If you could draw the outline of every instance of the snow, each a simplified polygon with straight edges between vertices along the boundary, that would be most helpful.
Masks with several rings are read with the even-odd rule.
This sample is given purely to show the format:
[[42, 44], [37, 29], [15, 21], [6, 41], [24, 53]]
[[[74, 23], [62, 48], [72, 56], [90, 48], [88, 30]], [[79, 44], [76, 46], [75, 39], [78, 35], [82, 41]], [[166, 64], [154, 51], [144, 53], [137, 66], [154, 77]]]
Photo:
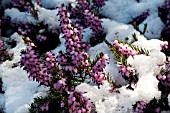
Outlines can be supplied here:
[[132, 34], [138, 34], [140, 33], [136, 31], [133, 27], [134, 26], [124, 24], [122, 23], [117, 22], [113, 20], [107, 19], [102, 19], [103, 23], [102, 24], [103, 27], [105, 32], [107, 33], [106, 38], [108, 41], [112, 43], [115, 39], [120, 39], [118, 40], [127, 41], [125, 40], [127, 36], [128, 38], [127, 42], [131, 42], [134, 41], [134, 37], [133, 39]]
[[[121, 0], [109, 0], [105, 2], [106, 4], [102, 9], [102, 14], [109, 18], [119, 22], [127, 23], [131, 21], [133, 17], [135, 17], [139, 15], [143, 12], [149, 9], [151, 11], [155, 11], [150, 14], [155, 13], [153, 14], [157, 13], [157, 8], [163, 4], [164, 2], [164, 0], [154, 1], [154, 2], [150, 0], [144, 1], [144, 0], [139, 3], [138, 4], [136, 0], [125, 0], [127, 1]], [[110, 13], [111, 12], [113, 13]]]
[[71, 3], [77, 1], [75, 0], [41, 0], [43, 7], [48, 8], [55, 8], [60, 4], [64, 4], [62, 3], [66, 4]]
[[[163, 42], [157, 39], [160, 37], [161, 30], [163, 29], [164, 25], [161, 20], [158, 16], [158, 12], [157, 8], [163, 4], [164, 0], [140, 0], [140, 3], [137, 3], [136, 0], [107, 0], [105, 5], [102, 9], [101, 13], [107, 17], [107, 18], [102, 19], [102, 25], [106, 33], [106, 38], [111, 44], [115, 39], [119, 39], [133, 44], [146, 49], [149, 51], [149, 55], [137, 55], [133, 57], [128, 57], [128, 62], [132, 67], [136, 69], [139, 76], [139, 80], [134, 88], [134, 91], [126, 89], [127, 83], [118, 72], [118, 68], [116, 65], [115, 56], [111, 52], [108, 46], [104, 42], [90, 48], [88, 52], [92, 60], [96, 55], [101, 52], [109, 55], [110, 59], [110, 63], [106, 65], [106, 67], [104, 70], [107, 75], [113, 78], [115, 82], [124, 86], [118, 89], [120, 93], [109, 93], [110, 85], [106, 82], [100, 88], [99, 90], [97, 86], [92, 86], [86, 83], [83, 83], [76, 88], [86, 92], [85, 96], [89, 97], [94, 103], [98, 113], [132, 113], [132, 106], [136, 101], [142, 100], [148, 102], [155, 97], [159, 100], [161, 93], [158, 89], [158, 81], [155, 76], [160, 72], [161, 68], [165, 66], [166, 58], [165, 54], [161, 52], [161, 46], [159, 45]], [[2, 77], [5, 94], [0, 94], [0, 106], [4, 107], [6, 113], [28, 113], [28, 109], [34, 98], [41, 95], [45, 95], [48, 88], [41, 86], [40, 88], [37, 82], [28, 80], [28, 75], [22, 68], [18, 67], [12, 68], [12, 65], [20, 61], [20, 51], [26, 48], [21, 36], [16, 33], [14, 33], [10, 38], [17, 41], [17, 46], [10, 50], [15, 53], [13, 61], [7, 61], [0, 65], [0, 77]], [[12, 21], [17, 22], [30, 22], [36, 24], [42, 22], [49, 25], [49, 29], [59, 28], [59, 22], [57, 21], [59, 18], [57, 15], [58, 10], [53, 8], [57, 7], [59, 4], [64, 3], [66, 4], [75, 2], [75, 0], [41, 0], [44, 8], [40, 7], [35, 4], [35, 6], [38, 11], [38, 20], [35, 20], [29, 13], [21, 12], [17, 8], [5, 9], [5, 15], [11, 17]], [[146, 22], [148, 26], [147, 31], [144, 36], [134, 29], [132, 25], [126, 24], [129, 22], [135, 17], [139, 15], [149, 9], [150, 16], [148, 16], [146, 20], [139, 25], [139, 29], [143, 30], [144, 25]], [[63, 34], [60, 34], [60, 38], [61, 44], [51, 52], [54, 52], [57, 57], [57, 55], [59, 50], [66, 51], [64, 44], [65, 40], [62, 38]], [[92, 30], [89, 28], [84, 29], [83, 38], [86, 42], [89, 42], [89, 39], [92, 35]], [[138, 41], [134, 41], [133, 34], [136, 34]], [[1, 0], [4, 5], [10, 1]], [[170, 94], [168, 98], [170, 106]]]
[[19, 22], [27, 23], [27, 22], [35, 24], [37, 23], [35, 19], [33, 18], [35, 17], [31, 17], [33, 16], [29, 13], [24, 12], [20, 12], [19, 10], [15, 8], [10, 8], [12, 9], [6, 9], [5, 12], [5, 16], [7, 16], [11, 18], [11, 22], [12, 21], [20, 23]]
[[163, 31], [164, 25], [162, 21], [161, 21], [160, 17], [153, 17], [149, 16], [144, 22], [141, 22], [143, 23], [139, 25], [140, 32], [141, 30], [142, 32], [144, 28], [144, 24], [147, 23], [147, 30], [144, 35], [148, 38], [151, 39], [155, 38], [153, 39], [159, 39], [161, 34], [162, 29]]
[[35, 7], [38, 11], [38, 21], [39, 23], [43, 22], [48, 25], [49, 25], [49, 29], [54, 29], [59, 27], [59, 20], [58, 22], [59, 18], [57, 15], [58, 11], [59, 10], [49, 10], [41, 7], [36, 4], [35, 3]]

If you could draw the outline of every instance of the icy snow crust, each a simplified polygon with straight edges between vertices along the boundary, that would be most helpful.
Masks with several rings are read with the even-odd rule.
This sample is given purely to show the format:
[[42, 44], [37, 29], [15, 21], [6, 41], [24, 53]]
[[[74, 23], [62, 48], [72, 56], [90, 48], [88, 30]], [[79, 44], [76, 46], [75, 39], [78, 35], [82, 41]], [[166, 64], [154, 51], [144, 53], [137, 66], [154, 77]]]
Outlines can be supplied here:
[[[139, 41], [134, 42], [133, 44], [147, 49], [150, 53], [149, 56], [142, 55], [138, 55], [133, 58], [131, 57], [128, 58], [128, 63], [132, 65], [132, 67], [136, 69], [139, 74], [139, 80], [136, 85], [134, 91], [126, 89], [127, 85], [126, 81], [124, 80], [118, 72], [118, 69], [115, 63], [114, 56], [111, 52], [106, 44], [102, 43], [90, 48], [89, 53], [92, 59], [97, 53], [102, 52], [108, 54], [110, 58], [110, 64], [106, 64], [105, 73], [112, 77], [115, 81], [124, 86], [119, 89], [120, 93], [110, 93], [109, 90], [110, 88], [107, 82], [99, 89], [95, 86], [91, 86], [88, 84], [84, 83], [78, 86], [77, 89], [88, 92], [89, 93], [84, 94], [91, 99], [94, 103], [98, 113], [133, 113], [132, 109], [132, 105], [137, 101], [142, 100], [148, 102], [154, 97], [158, 99], [161, 96], [160, 91], [158, 91], [158, 81], [155, 76], [159, 73], [160, 69], [164, 66], [166, 60], [166, 56], [160, 51], [161, 47], [160, 48], [161, 41], [155, 38], [160, 38], [160, 33], [164, 26], [157, 14], [158, 14], [157, 8], [163, 4], [164, 0], [140, 0], [141, 2], [137, 4], [136, 0], [107, 0], [105, 5], [102, 9], [102, 14], [108, 18], [106, 19], [102, 19], [103, 23], [102, 24], [104, 31], [107, 33], [106, 38], [111, 44], [115, 39], [119, 39], [125, 41], [125, 38], [128, 37], [128, 42], [133, 42], [134, 40], [132, 36], [135, 33]], [[34, 81], [30, 81], [28, 78], [28, 74], [22, 69], [19, 67], [12, 68], [13, 63], [16, 63], [20, 61], [20, 50], [27, 48], [21, 37], [15, 32], [11, 37], [17, 41], [17, 46], [10, 50], [14, 52], [14, 59], [11, 61], [7, 61], [0, 65], [0, 77], [2, 77], [5, 93], [4, 95], [0, 95], [0, 104], [4, 109], [6, 113], [28, 113], [29, 106], [35, 97], [40, 95], [44, 95], [48, 88], [43, 87], [39, 87], [38, 83]], [[47, 8], [54, 8], [63, 3], [67, 4], [76, 0], [41, 0], [45, 8], [41, 8], [37, 6], [39, 20], [37, 21], [29, 14], [21, 12], [17, 9], [14, 8], [10, 9], [6, 9], [5, 14], [11, 17], [12, 21], [23, 22], [30, 22], [35, 24], [43, 21], [51, 27], [49, 28], [58, 28], [59, 26], [57, 14], [57, 9], [52, 10], [44, 9]], [[126, 23], [130, 22], [134, 17], [149, 9], [150, 15], [139, 27], [142, 30], [145, 23], [147, 23], [149, 28], [144, 37], [131, 26]], [[52, 51], [57, 55], [59, 50], [65, 51], [64, 41], [61, 33], [60, 37], [61, 45]], [[84, 40], [88, 42], [92, 32], [88, 27], [84, 31]], [[6, 4], [5, 0], [1, 1]], [[150, 39], [146, 39], [146, 37]], [[169, 100], [170, 102], [170, 95]]]

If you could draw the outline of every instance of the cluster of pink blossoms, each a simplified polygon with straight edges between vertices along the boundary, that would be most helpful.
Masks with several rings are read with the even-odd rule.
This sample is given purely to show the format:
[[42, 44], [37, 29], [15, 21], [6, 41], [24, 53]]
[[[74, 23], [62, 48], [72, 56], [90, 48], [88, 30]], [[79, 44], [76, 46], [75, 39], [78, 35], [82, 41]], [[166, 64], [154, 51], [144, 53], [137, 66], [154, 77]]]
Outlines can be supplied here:
[[[122, 64], [118, 65], [118, 69], [119, 71], [122, 75], [124, 79], [131, 83], [134, 82], [136, 83], [137, 81], [136, 70], [129, 65], [126, 64], [125, 61], [121, 61], [119, 62]], [[123, 57], [127, 58], [126, 59], [130, 56], [134, 56], [139, 54], [141, 53], [133, 49], [127, 44], [122, 43], [117, 40], [116, 39], [113, 43], [113, 48], [116, 48], [116, 52], [118, 52], [124, 56], [120, 56]]]
[[163, 51], [165, 50], [168, 49], [168, 41], [162, 41], [161, 45], [160, 43], [161, 49]]
[[133, 76], [136, 74], [136, 70], [133, 68], [129, 66], [126, 66], [123, 65], [119, 66], [119, 70], [118, 68], [119, 72], [123, 75], [122, 76], [126, 77], [130, 77], [130, 75], [134, 75]]
[[50, 52], [46, 52], [45, 56], [46, 54], [45, 65], [46, 66], [49, 72], [49, 73], [53, 72], [56, 66], [56, 59], [54, 53]]
[[97, 7], [100, 8], [104, 6], [105, 5], [105, 1], [107, 0], [92, 0], [93, 4], [93, 7]]
[[26, 51], [22, 51], [21, 56], [21, 64], [24, 68], [23, 69], [27, 71], [29, 74], [29, 78], [34, 80], [34, 79], [42, 84], [48, 86], [51, 80], [51, 75], [47, 73], [47, 68], [42, 65], [44, 64], [40, 61], [38, 56], [32, 46], [28, 46]]
[[67, 79], [63, 78], [62, 79], [57, 81], [57, 82], [53, 84], [53, 87], [58, 90], [60, 91], [64, 90], [62, 89], [68, 90], [64, 88], [66, 88], [66, 80]]
[[162, 74], [157, 75], [157, 79], [167, 85], [167, 87], [170, 87], [170, 57], [168, 57], [168, 63], [166, 65], [166, 72]]
[[27, 11], [33, 14], [35, 13], [32, 2], [31, 0], [12, 0], [11, 2], [13, 6], [25, 11]]
[[[76, 7], [73, 7], [71, 8], [71, 12], [70, 12], [73, 17], [77, 19], [77, 21], [76, 22], [81, 24], [85, 22], [82, 21], [84, 21], [83, 17], [84, 18], [82, 14], [83, 14], [84, 10], [90, 9], [90, 5], [88, 1], [86, 0], [76, 0], [77, 2], [77, 3]], [[80, 19], [81, 18], [83, 19]]]
[[97, 35], [98, 34], [104, 35], [103, 34], [103, 30], [102, 26], [101, 21], [98, 17], [93, 14], [95, 13], [93, 13], [89, 10], [85, 10], [84, 12], [85, 18], [86, 22], [85, 20], [87, 26], [89, 26], [92, 30], [94, 33], [96, 37]]
[[49, 109], [49, 103], [44, 103], [41, 107], [40, 105], [40, 109], [43, 111], [48, 111]]
[[78, 4], [81, 8], [82, 11], [89, 9], [90, 9], [90, 5], [88, 1], [89, 0], [77, 0]]
[[87, 98], [83, 96], [84, 93], [80, 91], [76, 90], [70, 94], [68, 98], [68, 102], [69, 110], [70, 113], [90, 113], [91, 109], [90, 105], [91, 103], [91, 101]]
[[[90, 104], [91, 106], [91, 104], [90, 100], [83, 96], [83, 93], [79, 91], [75, 90], [75, 88], [80, 82], [84, 82], [85, 77], [88, 75], [92, 78], [97, 85], [101, 85], [105, 79], [105, 75], [103, 71], [103, 69], [106, 65], [104, 64], [108, 63], [109, 57], [105, 54], [101, 56], [100, 56], [99, 60], [95, 61], [97, 62], [91, 66], [89, 59], [90, 59], [88, 54], [87, 51], [90, 47], [90, 44], [87, 43], [82, 40], [83, 34], [82, 36], [83, 29], [84, 28], [78, 25], [78, 24], [73, 27], [71, 23], [71, 20], [69, 19], [70, 15], [67, 11], [67, 8], [62, 5], [58, 7], [59, 9], [58, 14], [60, 17], [60, 22], [61, 30], [64, 34], [63, 38], [65, 39], [66, 53], [60, 51], [57, 57], [55, 57], [53, 53], [49, 52], [46, 52], [45, 57], [45, 61], [41, 61], [32, 46], [28, 46], [27, 50], [22, 52], [21, 59], [21, 64], [24, 68], [30, 75], [29, 77], [34, 79], [39, 82], [43, 85], [50, 86], [50, 90], [55, 92], [52, 92], [56, 100], [55, 102], [60, 104], [61, 109], [57, 110], [60, 111], [64, 111], [69, 109], [69, 113], [90, 113], [91, 109]], [[50, 104], [46, 104], [38, 103], [39, 106], [34, 105], [36, 109], [38, 107], [43, 111], [47, 111], [52, 108], [50, 108]], [[24, 38], [25, 40], [31, 44], [31, 40]], [[50, 98], [47, 98], [48, 102], [51, 103], [51, 100], [48, 100]], [[58, 96], [58, 95], [62, 95], [63, 96]]]
[[5, 61], [7, 60], [11, 60], [13, 56], [13, 53], [12, 53], [5, 48], [5, 46], [4, 42], [0, 40], [0, 64]]
[[[66, 47], [66, 50], [67, 54], [63, 54], [62, 52], [59, 52], [59, 54], [57, 58], [58, 63], [62, 66], [66, 68], [65, 69], [73, 72], [77, 72], [79, 68], [84, 69], [89, 65], [89, 63], [87, 59], [89, 57], [87, 53], [88, 48], [89, 50], [90, 45], [82, 41], [82, 27], [78, 28], [74, 27], [72, 27], [70, 19], [69, 20], [70, 15], [67, 11], [67, 8], [63, 6], [59, 6], [59, 10], [58, 14], [60, 15], [60, 22], [62, 30], [64, 34], [64, 37], [66, 41], [65, 43]], [[68, 65], [69, 64], [71, 65]]]
[[139, 52], [138, 52], [135, 50], [134, 50], [126, 44], [121, 43], [120, 44], [118, 40], [116, 40], [113, 42], [113, 46], [118, 48], [119, 52], [124, 55], [127, 55], [127, 57], [130, 56], [134, 56], [139, 54]]
[[107, 62], [108, 64], [109, 62], [109, 58], [107, 54], [104, 54], [96, 63], [93, 67], [92, 69], [92, 73], [90, 75], [94, 80], [96, 83], [96, 84], [100, 85], [104, 83], [103, 82], [106, 78], [105, 74], [104, 74], [103, 70], [105, 67]]
[[48, 40], [47, 39], [47, 37], [39, 34], [37, 36], [36, 34], [36, 39], [41, 42], [44, 41]]
[[[90, 66], [88, 60], [89, 56], [87, 53], [88, 48], [89, 50], [90, 45], [82, 41], [82, 27], [79, 31], [77, 27], [73, 28], [71, 25], [71, 21], [69, 19], [69, 13], [67, 13], [67, 11], [66, 7], [62, 6], [59, 7], [60, 22], [62, 30], [64, 34], [64, 38], [66, 39], [65, 45], [66, 43], [66, 50], [67, 54], [63, 54], [62, 52], [59, 52], [59, 54], [57, 58], [58, 63], [67, 70], [73, 72], [73, 73], [77, 73], [79, 70], [80, 69], [84, 71], [88, 71], [85, 69]], [[103, 72], [103, 68], [105, 67], [105, 63], [108, 62], [108, 57], [106, 54], [102, 56], [92, 69], [92, 71], [90, 71], [90, 75], [98, 85], [102, 84], [105, 79], [105, 76]], [[69, 64], [71, 65], [68, 65]]]
[[91, 1], [94, 2], [92, 6], [90, 3], [90, 1], [86, 0], [77, 0], [78, 4], [77, 6], [71, 9], [71, 14], [73, 14], [76, 18], [78, 23], [85, 27], [89, 27], [91, 28], [93, 32], [93, 36], [90, 40], [92, 46], [96, 45], [98, 43], [102, 42], [104, 40], [105, 36], [105, 34], [102, 27], [102, 22], [97, 15], [96, 17], [94, 12], [98, 10], [92, 8], [98, 8], [98, 6], [104, 5], [104, 0]]
[[147, 103], [143, 101], [140, 101], [136, 102], [136, 105], [134, 105], [134, 109], [133, 107], [134, 111], [134, 112], [139, 113], [144, 113], [145, 110], [147, 106]]

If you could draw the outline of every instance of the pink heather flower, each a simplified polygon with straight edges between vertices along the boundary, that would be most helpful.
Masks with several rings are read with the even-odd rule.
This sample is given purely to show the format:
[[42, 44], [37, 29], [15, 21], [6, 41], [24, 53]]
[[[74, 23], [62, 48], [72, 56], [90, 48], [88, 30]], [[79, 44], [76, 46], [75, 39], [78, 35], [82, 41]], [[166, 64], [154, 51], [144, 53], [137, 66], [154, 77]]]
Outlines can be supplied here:
[[93, 7], [96, 8], [96, 7], [99, 8], [103, 7], [105, 4], [105, 0], [92, 0], [93, 3]]
[[[63, 66], [63, 67], [66, 71], [77, 72], [77, 70], [81, 68], [84, 69], [86, 68], [88, 63], [84, 63], [87, 62], [86, 59], [87, 58], [89, 57], [87, 53], [87, 49], [88, 50], [90, 46], [82, 40], [82, 35], [83, 29], [79, 27], [72, 27], [71, 22], [69, 19], [69, 13], [67, 12], [67, 8], [63, 6], [60, 6], [59, 9], [58, 15], [60, 16], [60, 20], [61, 28], [64, 34], [64, 37], [66, 41], [65, 43], [66, 47], [66, 52], [68, 53], [64, 54], [62, 52], [57, 56], [57, 60], [60, 65]], [[71, 66], [67, 65], [69, 64], [73, 64]]]
[[135, 50], [134, 50], [126, 44], [120, 43], [119, 44], [118, 40], [116, 40], [113, 42], [113, 46], [117, 48], [118, 48], [119, 52], [124, 55], [131, 56], [133, 56], [139, 54], [139, 52], [138, 52]]
[[68, 101], [69, 111], [71, 113], [80, 113], [78, 112], [83, 113], [90, 113], [91, 109], [90, 105], [91, 105], [90, 99], [87, 98], [83, 96], [84, 93], [80, 91], [76, 90], [74, 92], [69, 95], [68, 99], [67, 103]]
[[165, 50], [168, 49], [168, 42], [166, 41], [162, 41], [160, 45], [161, 46], [161, 50]]
[[46, 52], [46, 57], [45, 64], [48, 70], [48, 72], [53, 72], [56, 66], [56, 61], [57, 61], [55, 57], [54, 53], [50, 52]]
[[139, 113], [144, 113], [145, 110], [147, 106], [147, 103], [143, 101], [140, 101], [136, 102], [136, 103], [133, 108], [134, 110], [134, 112]]
[[51, 75], [47, 73], [47, 68], [43, 67], [43, 63], [38, 59], [38, 56], [34, 50], [32, 46], [28, 46], [27, 49], [27, 51], [26, 52], [22, 52], [21, 55], [21, 66], [25, 68], [22, 68], [27, 71], [30, 75], [29, 76], [30, 80], [32, 77], [33, 81], [34, 79], [44, 85], [48, 85], [48, 84], [51, 80]]
[[96, 81], [97, 86], [98, 85], [104, 84], [103, 83], [106, 78], [104, 73], [103, 70], [106, 65], [106, 63], [110, 62], [109, 61], [109, 58], [107, 54], [105, 54], [96, 62], [97, 63], [93, 66], [92, 71], [90, 75], [93, 79], [95, 83]]
[[161, 74], [157, 75], [157, 79], [162, 82], [166, 84], [166, 86], [168, 86], [169, 88], [170, 84], [170, 57], [168, 57], [168, 63], [166, 65], [166, 71], [168, 72]]
[[103, 35], [104, 34], [101, 22], [102, 21], [89, 10], [84, 10], [84, 14], [85, 18], [86, 22], [85, 20], [86, 23], [85, 24], [91, 28], [95, 35], [96, 36], [99, 34]]
[[47, 37], [39, 34], [40, 35], [36, 35], [36, 38], [37, 40], [43, 42], [41, 41], [46, 41], [47, 39]]
[[63, 78], [62, 79], [53, 84], [53, 87], [56, 89], [60, 90], [65, 88], [66, 86], [66, 82], [65, 84], [66, 80], [67, 79]]
[[119, 71], [122, 75], [122, 76], [126, 77], [130, 77], [130, 75], [135, 75], [136, 74], [136, 70], [133, 68], [128, 66], [120, 65], [118, 71], [119, 69]]
[[13, 56], [13, 53], [6, 49], [5, 46], [4, 42], [0, 40], [0, 64], [5, 61], [7, 60], [11, 60]]
[[41, 106], [40, 107], [41, 110], [44, 111], [48, 111], [49, 108], [48, 103], [46, 103]]

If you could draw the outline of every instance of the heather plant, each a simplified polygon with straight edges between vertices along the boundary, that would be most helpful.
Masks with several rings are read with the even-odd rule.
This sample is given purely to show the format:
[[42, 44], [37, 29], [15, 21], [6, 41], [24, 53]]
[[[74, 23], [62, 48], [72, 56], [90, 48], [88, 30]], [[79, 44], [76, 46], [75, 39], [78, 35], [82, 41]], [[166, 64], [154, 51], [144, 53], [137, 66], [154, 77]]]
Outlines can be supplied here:
[[77, 25], [73, 27], [71, 22], [69, 18], [70, 16], [68, 12], [67, 13], [67, 8], [62, 5], [58, 7], [59, 9], [58, 14], [60, 17], [60, 22], [61, 30], [64, 34], [63, 38], [65, 39], [66, 52], [65, 53], [61, 51], [58, 53], [57, 57], [51, 52], [47, 52], [41, 56], [36, 49], [36, 47], [28, 37], [24, 38], [25, 41], [28, 45], [27, 49], [21, 52], [21, 65], [29, 74], [29, 78], [35, 80], [41, 84], [39, 85], [44, 85], [50, 88], [48, 92], [47, 91], [47, 96], [43, 97], [38, 97], [34, 99], [34, 103], [31, 104], [30, 112], [34, 113], [36, 112], [40, 112], [44, 113], [48, 112], [50, 113], [55, 112], [86, 113], [90, 113], [91, 109], [92, 102], [86, 97], [82, 95], [86, 92], [77, 91], [76, 87], [80, 84], [91, 78], [93, 82], [97, 84], [98, 87], [103, 84], [104, 80], [106, 80], [106, 76], [103, 69], [108, 62], [109, 58], [106, 54], [100, 53], [92, 62], [87, 52], [88, 48], [89, 50], [90, 45], [82, 40], [82, 34], [83, 30], [82, 26]]
[[[38, 13], [35, 7], [36, 2], [40, 7], [42, 5], [40, 0], [12, 0], [11, 3], [11, 7], [14, 7], [18, 9], [22, 12], [26, 12], [31, 13], [35, 20], [36, 20], [37, 24], [34, 24], [30, 22], [19, 22], [11, 20], [9, 17], [5, 17], [2, 12], [2, 17], [0, 17], [0, 25], [2, 29], [2, 35], [5, 36], [8, 34], [7, 37], [9, 37], [12, 33], [17, 32], [25, 37], [30, 37], [31, 39], [35, 44], [40, 52], [41, 53], [54, 49], [60, 42], [58, 36], [59, 38], [59, 32], [60, 34], [59, 28], [53, 28], [53, 29], [49, 27], [49, 25], [44, 22], [45, 21], [39, 22]], [[50, 42], [50, 46], [49, 44]]]
[[92, 7], [96, 8], [100, 8], [104, 6], [105, 4], [105, 0], [92, 0], [93, 6]]
[[8, 48], [6, 47], [4, 42], [0, 40], [0, 64], [7, 60], [12, 60], [13, 56], [13, 53], [6, 49]]
[[92, 6], [88, 0], [77, 0], [78, 3], [77, 3], [76, 7], [71, 8], [71, 16], [76, 19], [76, 22], [74, 23], [77, 23], [81, 25], [86, 28], [86, 27], [90, 27], [90, 30], [91, 28], [93, 32], [93, 36], [90, 39], [90, 44], [93, 46], [97, 44], [102, 42], [104, 40], [105, 36], [105, 34], [102, 27], [102, 22], [97, 15], [98, 15], [99, 11], [99, 7], [100, 9], [104, 4], [105, 1], [103, 0], [95, 0], [93, 1], [93, 5]]
[[170, 93], [169, 88], [170, 84], [169, 83], [170, 80], [169, 77], [170, 73], [169, 75], [169, 69], [170, 63], [169, 65], [170, 60], [169, 56], [168, 59], [166, 60], [168, 60], [166, 65], [166, 69], [162, 69], [159, 75], [157, 75], [157, 79], [160, 81], [159, 85], [163, 87], [160, 87], [160, 89], [162, 92], [166, 92], [168, 95]]
[[[34, 5], [32, 1], [33, 0], [11, 0], [11, 2], [12, 6], [18, 8], [20, 11], [25, 12], [26, 11], [30, 13], [35, 17], [37, 18], [37, 13], [35, 7], [34, 9]], [[39, 0], [38, 3], [39, 4], [40, 4]]]
[[146, 110], [146, 105], [147, 103], [143, 101], [140, 101], [136, 102], [136, 103], [133, 107], [134, 111], [137, 113], [144, 113], [145, 108]]
[[161, 113], [162, 111], [166, 111], [170, 110], [170, 108], [168, 104], [168, 100], [166, 96], [162, 95], [161, 95], [160, 99], [153, 98], [150, 102], [146, 102], [141, 100], [136, 102], [137, 103], [133, 105], [133, 109], [135, 113]]
[[[12, 27], [18, 30], [16, 31], [21, 35], [25, 37], [30, 37], [30, 38], [37, 47], [41, 54], [42, 53], [48, 51], [55, 48], [60, 42], [58, 38], [59, 37], [59, 33], [60, 33], [59, 29], [48, 29], [48, 26], [43, 23], [38, 23], [40, 24], [36, 25], [29, 23], [13, 23], [15, 22], [11, 23]], [[50, 46], [49, 44], [50, 42]]]
[[159, 14], [158, 12], [159, 16], [164, 24], [166, 24], [167, 20], [168, 20], [168, 16], [170, 7], [170, 1], [169, 0], [165, 0], [164, 4], [160, 7], [158, 8], [159, 12]]
[[[169, 65], [170, 59], [168, 56], [167, 60], [166, 67], [161, 70], [160, 72], [161, 73], [156, 76], [159, 82], [158, 84], [158, 88], [161, 92], [161, 97], [159, 99], [153, 98], [150, 102], [138, 101], [136, 103], [133, 107], [134, 111], [138, 113], [150, 113], [148, 112], [156, 113], [160, 113], [161, 111], [165, 111], [170, 110], [170, 106], [168, 104], [168, 96], [170, 93], [169, 87], [170, 87], [169, 71], [170, 63]], [[160, 50], [162, 51], [166, 51], [164, 50], [168, 49], [168, 42], [166, 41], [162, 41], [161, 45], [160, 45], [162, 49]]]
[[105, 36], [105, 34], [103, 30], [101, 22], [103, 22], [89, 10], [85, 10], [84, 12], [85, 24], [91, 28], [93, 32], [93, 37], [90, 38], [91, 45], [93, 46], [97, 44], [102, 42], [104, 40]]
[[125, 43], [119, 40], [116, 40], [112, 43], [114, 44], [110, 44], [106, 39], [105, 42], [111, 50], [114, 55], [115, 55], [115, 59], [117, 60], [117, 64], [119, 72], [121, 73], [123, 78], [130, 84], [128, 87], [128, 88], [133, 89], [131, 86], [132, 84], [136, 84], [138, 80], [138, 74], [137, 74], [135, 69], [129, 64], [127, 63], [127, 59], [129, 56], [133, 56], [132, 57], [136, 55], [143, 54], [148, 55], [149, 53], [146, 49], [140, 48], [136, 46], [130, 45], [132, 44]]
[[170, 1], [169, 0], [165, 0], [164, 4], [160, 7], [159, 8], [159, 15], [162, 21], [165, 25], [165, 26], [162, 31], [161, 34], [161, 38], [162, 36], [163, 40], [165, 40], [169, 42], [170, 42], [169, 38], [170, 24], [169, 26], [170, 22], [170, 9], [169, 11], [170, 7]]

